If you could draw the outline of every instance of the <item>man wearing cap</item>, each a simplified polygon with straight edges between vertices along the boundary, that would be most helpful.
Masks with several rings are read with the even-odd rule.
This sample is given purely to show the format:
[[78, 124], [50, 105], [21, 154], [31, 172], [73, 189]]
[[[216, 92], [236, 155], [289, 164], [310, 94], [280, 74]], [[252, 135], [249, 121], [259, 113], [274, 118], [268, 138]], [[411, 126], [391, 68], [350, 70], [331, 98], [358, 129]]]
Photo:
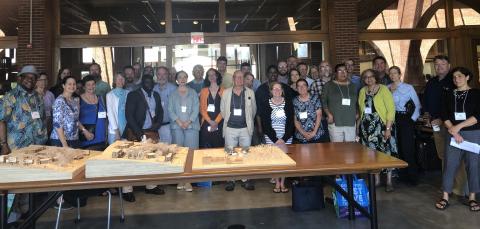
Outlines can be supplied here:
[[38, 75], [34, 66], [28, 65], [23, 67], [19, 74], [20, 78], [20, 84], [4, 96], [3, 104], [0, 108], [0, 134], [1, 154], [9, 154], [11, 149], [16, 149], [26, 147], [32, 144], [39, 145], [45, 144], [48, 139], [47, 134], [47, 130], [42, 121], [46, 118], [45, 114], [43, 101], [34, 89]]

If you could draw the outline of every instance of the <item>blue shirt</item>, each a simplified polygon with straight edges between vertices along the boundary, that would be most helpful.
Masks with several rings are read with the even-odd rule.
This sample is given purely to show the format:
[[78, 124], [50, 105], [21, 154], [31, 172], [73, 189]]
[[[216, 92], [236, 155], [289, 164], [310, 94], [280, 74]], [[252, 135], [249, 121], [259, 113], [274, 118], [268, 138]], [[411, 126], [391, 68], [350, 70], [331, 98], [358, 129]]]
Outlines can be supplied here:
[[[160, 95], [162, 103], [162, 107], [164, 112], [168, 110], [168, 107], [169, 97], [177, 88], [178, 87], [171, 83], [167, 83], [163, 88], [158, 84], [156, 84], [153, 90], [157, 92]], [[166, 123], [170, 121], [169, 116], [168, 114], [164, 114], [163, 117], [163, 123]]]
[[199, 94], [204, 85], [204, 80], [202, 79], [200, 83], [198, 83], [194, 80], [190, 81], [187, 85], [191, 88], [195, 90], [197, 93], [198, 94]]
[[[414, 121], [416, 121], [420, 115], [420, 107], [421, 107], [419, 99], [412, 85], [404, 83], [400, 83], [395, 91], [392, 93], [395, 105], [395, 110], [398, 111], [402, 112], [406, 111], [405, 105], [411, 98], [415, 105], [415, 110], [411, 118]], [[387, 87], [391, 88], [392, 84], [391, 84]]]
[[150, 97], [147, 92], [142, 88], [141, 90], [143, 94], [148, 105], [148, 109], [146, 113], [146, 118], [144, 124], [142, 128], [144, 129], [148, 129], [151, 128], [152, 124], [152, 117], [153, 119], [156, 115], [155, 113], [156, 107], [156, 103], [154, 95], [154, 91], [151, 92]]
[[[94, 139], [88, 141], [84, 141], [79, 144], [83, 147], [88, 146], [96, 144], [103, 143], [106, 141], [106, 124], [107, 120], [106, 115], [106, 109], [105, 104], [103, 99], [99, 95], [97, 104], [90, 104], [86, 102], [80, 98], [80, 113], [79, 118], [80, 122], [84, 125], [90, 125], [95, 124], [95, 131], [94, 135]], [[105, 118], [98, 118], [100, 112], [104, 112]]]

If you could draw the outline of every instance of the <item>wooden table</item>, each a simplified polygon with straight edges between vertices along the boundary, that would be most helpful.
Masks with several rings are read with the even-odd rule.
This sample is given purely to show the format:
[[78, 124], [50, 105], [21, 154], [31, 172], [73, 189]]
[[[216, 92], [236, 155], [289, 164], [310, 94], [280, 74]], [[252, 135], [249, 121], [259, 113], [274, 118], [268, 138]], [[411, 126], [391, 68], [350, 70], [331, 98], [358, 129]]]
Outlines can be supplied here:
[[[56, 181], [29, 182], [0, 184], [1, 195], [0, 224], [1, 229], [6, 228], [6, 197], [8, 193], [26, 193], [89, 189], [152, 184], [169, 184], [198, 182], [207, 180], [220, 181], [228, 180], [269, 178], [277, 176], [293, 177], [364, 173], [369, 175], [370, 203], [370, 213], [353, 200], [353, 189], [351, 176], [347, 176], [348, 191], [344, 191], [333, 181], [332, 185], [350, 202], [349, 210], [353, 214], [354, 207], [363, 212], [371, 221], [371, 228], [378, 228], [376, 204], [375, 181], [374, 173], [387, 168], [402, 168], [407, 167], [407, 163], [379, 152], [372, 151], [357, 143], [324, 143], [320, 144], [288, 145], [289, 156], [297, 163], [295, 167], [269, 167], [227, 170], [192, 171], [193, 150], [189, 152], [184, 173], [163, 175], [133, 176], [86, 179], [83, 172], [71, 180]], [[355, 219], [351, 213], [350, 219]]]

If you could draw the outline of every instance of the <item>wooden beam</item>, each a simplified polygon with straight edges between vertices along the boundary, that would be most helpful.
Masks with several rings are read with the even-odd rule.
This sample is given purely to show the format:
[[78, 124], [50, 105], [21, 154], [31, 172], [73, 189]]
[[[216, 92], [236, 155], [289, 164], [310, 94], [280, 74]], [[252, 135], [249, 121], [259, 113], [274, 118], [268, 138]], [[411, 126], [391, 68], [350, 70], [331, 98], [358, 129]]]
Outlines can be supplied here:
[[172, 32], [172, 1], [170, 0], [166, 0], [165, 3], [165, 20], [166, 24], [165, 31], [167, 34], [171, 34]]
[[413, 40], [434, 39], [444, 39], [449, 38], [450, 34], [449, 30], [445, 29], [389, 29], [387, 30], [365, 30], [359, 32], [359, 40], [363, 41], [366, 40]]
[[0, 37], [0, 48], [4, 49], [9, 48], [17, 48], [17, 36], [8, 36], [6, 37]]
[[225, 33], [226, 31], [226, 5], [225, 0], [219, 0], [219, 13], [218, 17], [219, 21], [219, 32], [221, 33]]

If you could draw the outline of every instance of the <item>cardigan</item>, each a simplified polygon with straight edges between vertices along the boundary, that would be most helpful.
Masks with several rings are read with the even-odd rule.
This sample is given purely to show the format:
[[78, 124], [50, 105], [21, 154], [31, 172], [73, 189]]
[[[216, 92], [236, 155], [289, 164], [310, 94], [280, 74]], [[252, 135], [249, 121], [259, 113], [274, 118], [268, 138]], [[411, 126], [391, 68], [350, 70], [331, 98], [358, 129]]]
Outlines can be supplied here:
[[[122, 136], [124, 138], [126, 138], [127, 128], [131, 128], [134, 132], [137, 138], [140, 139], [143, 134], [143, 127], [146, 117], [147, 109], [147, 103], [141, 88], [128, 93], [127, 98], [125, 112], [127, 123], [125, 130]], [[158, 131], [161, 125], [163, 118], [164, 112], [161, 104], [161, 99], [160, 95], [156, 92], [152, 90], [153, 95], [156, 103], [155, 116], [152, 121], [152, 125], [151, 130]]]
[[[211, 120], [207, 110], [208, 107], [209, 89], [207, 86], [200, 91], [200, 113], [202, 117], [201, 124], [202, 126], [204, 121], [210, 122]], [[218, 124], [220, 123], [223, 118], [220, 112], [215, 119], [214, 121]], [[222, 97], [224, 90], [222, 87], [219, 87], [219, 89], [217, 92], [217, 96], [218, 96]]]
[[[254, 93], [251, 89], [244, 87], [245, 93], [245, 114], [247, 126], [247, 129], [250, 135], [253, 135], [254, 123], [254, 119], [256, 112], [257, 107]], [[221, 108], [220, 106], [221, 113], [224, 118], [224, 123], [228, 123], [231, 113], [230, 114], [231, 100], [233, 91], [233, 87], [224, 90], [223, 95], [221, 101]], [[223, 136], [225, 137], [227, 125], [223, 125]]]
[[[258, 115], [260, 116], [263, 130], [264, 134], [268, 136], [271, 141], [275, 143], [278, 139], [275, 131], [272, 126], [272, 122], [271, 117], [272, 110], [271, 106], [261, 107], [258, 111]], [[285, 103], [284, 109], [286, 117], [285, 129], [285, 133], [282, 139], [286, 142], [292, 137], [295, 129], [294, 122], [294, 115], [293, 101], [284, 99]]]
[[[374, 96], [373, 101], [376, 111], [379, 115], [383, 123], [385, 124], [389, 121], [395, 122], [395, 106], [392, 94], [386, 85], [378, 84], [379, 88], [377, 92]], [[361, 117], [359, 118], [363, 118], [364, 113], [365, 109], [365, 101], [366, 97], [367, 85], [360, 90], [360, 92], [358, 97], [358, 101]]]
[[[178, 92], [178, 89], [172, 92], [169, 97], [168, 106], [168, 112], [170, 120], [170, 128], [174, 130], [175, 129], [181, 129], [181, 128], [176, 121], [182, 113], [185, 113], [188, 115], [188, 120], [192, 121], [188, 128], [189, 129], [200, 130], [200, 126], [198, 118], [199, 116], [199, 102], [198, 95], [194, 89], [187, 87], [187, 93], [185, 99], [186, 104], [184, 104], [186, 107], [186, 111], [182, 112], [182, 100], [181, 96]], [[181, 119], [183, 121], [187, 121], [182, 119]]]

